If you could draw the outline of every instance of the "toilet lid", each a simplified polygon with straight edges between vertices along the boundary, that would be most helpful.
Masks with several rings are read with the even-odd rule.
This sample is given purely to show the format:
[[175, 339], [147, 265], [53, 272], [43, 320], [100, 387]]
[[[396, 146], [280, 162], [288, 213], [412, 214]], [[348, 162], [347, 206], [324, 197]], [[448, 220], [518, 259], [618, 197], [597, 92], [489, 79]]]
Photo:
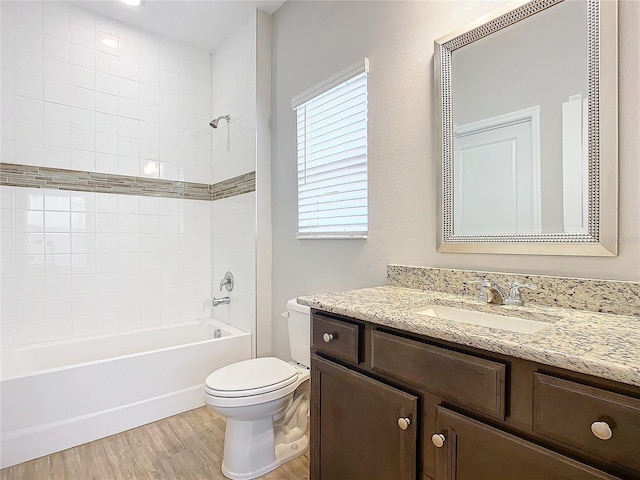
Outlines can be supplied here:
[[215, 371], [208, 376], [205, 381], [206, 390], [212, 395], [224, 397], [240, 397], [257, 395], [273, 391], [291, 384], [296, 381], [298, 372], [295, 367], [275, 357], [264, 357], [238, 362], [224, 367]]

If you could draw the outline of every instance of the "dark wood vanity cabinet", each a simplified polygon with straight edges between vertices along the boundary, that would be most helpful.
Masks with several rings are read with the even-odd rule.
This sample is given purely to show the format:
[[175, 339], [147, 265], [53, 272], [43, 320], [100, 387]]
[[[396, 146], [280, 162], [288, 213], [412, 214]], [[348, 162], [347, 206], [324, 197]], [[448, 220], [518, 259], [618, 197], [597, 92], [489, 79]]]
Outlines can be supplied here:
[[[323, 312], [312, 311], [312, 343], [311, 480], [575, 480], [610, 479], [640, 480], [640, 388], [417, 335]], [[592, 430], [593, 423], [599, 423], [597, 434], [610, 439], [599, 439]]]
[[[314, 358], [312, 368], [312, 385], [315, 400], [312, 416], [317, 420], [312, 435], [323, 455], [314, 457], [314, 478], [362, 480], [414, 480], [416, 473], [417, 437], [416, 428], [410, 428], [417, 418], [418, 408], [417, 397], [325, 360]], [[406, 429], [399, 428], [398, 419], [408, 425]]]

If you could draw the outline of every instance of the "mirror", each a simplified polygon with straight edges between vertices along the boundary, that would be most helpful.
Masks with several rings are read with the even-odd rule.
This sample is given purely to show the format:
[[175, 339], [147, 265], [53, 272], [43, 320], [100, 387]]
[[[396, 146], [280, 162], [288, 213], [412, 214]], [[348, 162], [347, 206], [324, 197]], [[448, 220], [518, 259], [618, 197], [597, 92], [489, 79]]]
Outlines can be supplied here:
[[434, 58], [440, 128], [442, 177], [439, 211], [440, 226], [438, 248], [439, 252], [498, 253], [613, 256], [617, 254], [617, 2], [608, 0], [535, 0], [511, 3], [436, 41]]

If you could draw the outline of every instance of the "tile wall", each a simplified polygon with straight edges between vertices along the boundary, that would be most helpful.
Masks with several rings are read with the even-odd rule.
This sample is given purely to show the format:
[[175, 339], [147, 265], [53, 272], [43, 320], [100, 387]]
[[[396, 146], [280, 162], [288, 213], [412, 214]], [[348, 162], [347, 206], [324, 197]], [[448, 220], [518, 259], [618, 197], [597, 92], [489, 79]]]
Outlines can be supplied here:
[[37, 342], [128, 330], [155, 325], [210, 317], [211, 269], [211, 224], [212, 202], [205, 201], [12, 187], [2, 187], [1, 208], [1, 308], [2, 346], [21, 345]]
[[[218, 129], [212, 132], [212, 148], [214, 184], [243, 175], [254, 179], [253, 187], [255, 191], [255, 174], [251, 175], [256, 169], [256, 16], [252, 15], [212, 53], [213, 87], [213, 117], [230, 114], [232, 119], [229, 125], [222, 121]], [[234, 290], [229, 293], [232, 303], [213, 308], [213, 316], [246, 331], [252, 332], [252, 349], [256, 351], [256, 194], [252, 192], [213, 202], [213, 269], [214, 297], [227, 294], [226, 290], [219, 292], [219, 282], [227, 270], [232, 271], [236, 280]]]
[[212, 183], [211, 146], [211, 58], [208, 52], [197, 50], [95, 14], [64, 2], [6, 2], [1, 3], [2, 162], [206, 183]]
[[[245, 331], [255, 332], [256, 303], [255, 286], [256, 282], [255, 269], [256, 259], [255, 254], [256, 248], [255, 219], [255, 192], [215, 201], [212, 205], [213, 233], [213, 295], [217, 297], [229, 295], [232, 303], [213, 308], [213, 316], [218, 319], [230, 324]], [[233, 291], [219, 291], [219, 283], [228, 269], [234, 274], [235, 284]]]
[[[139, 177], [212, 184], [211, 138], [211, 55], [92, 13], [65, 2], [1, 2], [1, 162]], [[25, 188], [5, 185], [0, 187], [1, 251], [1, 346], [16, 345], [127, 330], [164, 323], [187, 321], [211, 316], [212, 270], [212, 201]]]
[[256, 17], [252, 15], [212, 54], [213, 82], [213, 117], [230, 114], [232, 119], [228, 127], [225, 121], [220, 121], [220, 127], [212, 132], [212, 142], [214, 165], [213, 181], [218, 182], [256, 170]]

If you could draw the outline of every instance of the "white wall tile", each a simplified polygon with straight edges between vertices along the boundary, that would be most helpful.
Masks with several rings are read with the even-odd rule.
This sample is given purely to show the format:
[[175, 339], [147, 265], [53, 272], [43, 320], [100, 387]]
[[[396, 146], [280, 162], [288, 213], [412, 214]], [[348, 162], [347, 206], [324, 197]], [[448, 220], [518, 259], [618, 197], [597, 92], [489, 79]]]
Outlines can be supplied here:
[[77, 44], [71, 43], [70, 46], [70, 64], [77, 65], [83, 67], [94, 69], [96, 68], [96, 53], [94, 49], [83, 46]]
[[71, 262], [71, 256], [67, 253], [49, 253], [44, 256], [45, 267], [44, 274], [48, 277], [53, 276], [68, 275], [72, 273]]
[[59, 82], [47, 79], [45, 79], [43, 87], [44, 89], [44, 101], [52, 103], [66, 105], [70, 105], [71, 92], [71, 88], [69, 84]]
[[71, 43], [86, 47], [91, 49], [95, 48], [96, 34], [95, 28], [92, 28], [73, 22], [70, 25], [70, 39]]
[[71, 149], [71, 154], [70, 162], [72, 170], [73, 169], [85, 171], [95, 171], [95, 161], [96, 155], [94, 151]]
[[70, 121], [71, 127], [79, 129], [94, 131], [96, 130], [96, 115], [95, 111], [91, 109], [87, 109], [76, 107], [71, 107], [70, 112]]
[[44, 82], [42, 76], [35, 76], [27, 75], [16, 72], [14, 78], [15, 78], [13, 90], [16, 95], [43, 100], [43, 89]]
[[[117, 155], [118, 151], [118, 136], [109, 134], [100, 133], [96, 133], [96, 151], [102, 153]], [[117, 157], [115, 160], [117, 161]]]
[[43, 49], [44, 54], [45, 58], [61, 61], [61, 62], [70, 63], [70, 55], [71, 50], [69, 41], [62, 40], [57, 38], [45, 37]]
[[101, 52], [99, 50], [96, 54], [96, 69], [97, 71], [113, 75], [118, 75], [118, 58], [114, 55], [107, 52]]
[[70, 145], [72, 149], [80, 150], [93, 151], [95, 152], [96, 148], [96, 136], [95, 131], [83, 130], [76, 128], [70, 128]]
[[70, 149], [67, 147], [62, 147], [50, 146], [46, 145], [46, 129], [45, 132], [44, 162], [44, 164], [46, 167], [69, 169], [70, 167]]
[[16, 118], [14, 122], [14, 137], [17, 142], [27, 142], [37, 144], [42, 144], [44, 137], [44, 126], [42, 123], [23, 120]]
[[66, 105], [44, 101], [44, 114], [43, 118], [45, 125], [49, 124], [68, 127], [70, 126], [70, 107]]
[[93, 90], [72, 85], [70, 87], [70, 105], [73, 106], [86, 109], [95, 110], [96, 108], [96, 92]]
[[99, 71], [95, 71], [96, 81], [96, 91], [116, 95], [118, 94], [118, 77], [112, 74]]
[[96, 88], [96, 73], [95, 69], [87, 68], [75, 65], [70, 65], [70, 79], [69, 83], [74, 86], [81, 87], [86, 89], [95, 90]]
[[14, 14], [14, 24], [37, 33], [42, 33], [44, 26], [43, 13], [36, 10], [28, 8], [28, 2], [23, 2], [25, 3], [15, 5]]
[[15, 159], [15, 163], [38, 166], [43, 164], [44, 149], [42, 143], [38, 144], [34, 143], [29, 143], [16, 141], [14, 144]]
[[118, 174], [118, 159], [117, 155], [113, 154], [96, 153], [96, 170], [103, 173]]
[[96, 104], [95, 106], [96, 112], [114, 115], [118, 115], [118, 96], [99, 92], [96, 92], [95, 100]]
[[[44, 124], [44, 144], [48, 146], [58, 147], [68, 149], [70, 148], [71, 129], [68, 127], [48, 124]], [[68, 151], [65, 155], [68, 161], [69, 155]], [[45, 152], [51, 153], [51, 150], [45, 150]], [[63, 155], [60, 151], [58, 155]]]
[[[47, 37], [51, 37], [68, 42], [70, 41], [70, 24], [69, 19], [54, 15], [46, 14], [44, 15], [43, 34]], [[46, 38], [45, 42], [50, 39]]]
[[[209, 55], [60, 2], [17, 4], [2, 3], [2, 159], [26, 164], [205, 182], [211, 182], [211, 133], [207, 125], [211, 108], [211, 70]], [[205, 317], [211, 315], [211, 203], [199, 201], [2, 187], [2, 262], [3, 294], [1, 304], [3, 316], [2, 346], [72, 337]], [[116, 50], [101, 43], [107, 37], [118, 40], [120, 47]]]

